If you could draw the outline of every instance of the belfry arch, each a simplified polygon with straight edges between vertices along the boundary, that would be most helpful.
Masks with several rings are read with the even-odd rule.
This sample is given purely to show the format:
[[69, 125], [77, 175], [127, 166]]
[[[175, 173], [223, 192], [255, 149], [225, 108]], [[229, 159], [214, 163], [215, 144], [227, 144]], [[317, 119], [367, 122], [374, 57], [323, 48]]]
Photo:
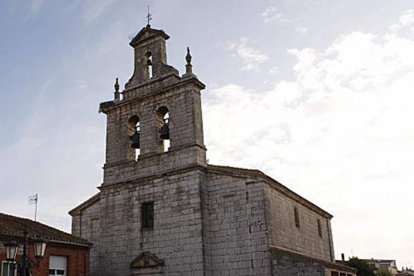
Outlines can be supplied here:
[[170, 134], [170, 116], [168, 108], [165, 106], [161, 106], [163, 107], [158, 108], [156, 112], [156, 120], [157, 128], [159, 129], [160, 145], [160, 151], [162, 152], [166, 152], [169, 150], [171, 141]]
[[127, 136], [129, 139], [130, 148], [128, 152], [128, 159], [131, 160], [137, 160], [141, 152], [141, 127], [140, 120], [139, 116], [135, 115], [133, 115], [128, 119], [127, 126]]

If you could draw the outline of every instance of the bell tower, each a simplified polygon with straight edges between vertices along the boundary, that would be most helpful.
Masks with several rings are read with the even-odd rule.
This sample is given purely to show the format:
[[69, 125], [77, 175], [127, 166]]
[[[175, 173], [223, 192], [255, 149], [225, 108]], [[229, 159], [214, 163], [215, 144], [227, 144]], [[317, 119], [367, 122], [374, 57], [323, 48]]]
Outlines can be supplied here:
[[204, 145], [201, 103], [201, 92], [206, 86], [192, 73], [191, 54], [187, 47], [186, 64], [186, 73], [180, 76], [178, 70], [167, 64], [166, 40], [170, 37], [163, 31], [151, 28], [148, 24], [131, 40], [130, 45], [134, 50], [134, 71], [132, 77], [126, 82], [124, 91], [119, 91], [118, 78], [115, 84], [114, 100], [106, 102], [100, 104], [100, 112], [107, 114], [106, 157], [106, 162], [104, 168], [104, 185], [112, 184], [160, 173], [167, 173], [168, 171], [198, 165], [206, 165], [206, 149]]

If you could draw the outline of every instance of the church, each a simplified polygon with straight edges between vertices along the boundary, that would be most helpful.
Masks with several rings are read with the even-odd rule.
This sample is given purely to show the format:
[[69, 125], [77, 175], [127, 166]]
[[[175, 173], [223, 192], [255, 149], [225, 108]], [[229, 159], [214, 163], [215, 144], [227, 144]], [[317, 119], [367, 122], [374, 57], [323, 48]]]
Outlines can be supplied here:
[[201, 105], [201, 91], [206, 87], [193, 72], [191, 50], [187, 49], [185, 74], [180, 75], [177, 69], [167, 63], [166, 41], [169, 37], [164, 31], [155, 29], [148, 24], [131, 40], [130, 45], [134, 50], [134, 73], [121, 92], [117, 80], [115, 84], [114, 99], [100, 104], [100, 111], [107, 116], [106, 139], [106, 158], [104, 166], [104, 179], [98, 193], [79, 205], [69, 212], [72, 217], [72, 234], [92, 242], [90, 265], [91, 276], [159, 275], [293, 275], [354, 276], [357, 272], [351, 268], [335, 263], [332, 233], [330, 221], [333, 216], [259, 170], [210, 165], [206, 160], [206, 148], [203, 138], [203, 125]]

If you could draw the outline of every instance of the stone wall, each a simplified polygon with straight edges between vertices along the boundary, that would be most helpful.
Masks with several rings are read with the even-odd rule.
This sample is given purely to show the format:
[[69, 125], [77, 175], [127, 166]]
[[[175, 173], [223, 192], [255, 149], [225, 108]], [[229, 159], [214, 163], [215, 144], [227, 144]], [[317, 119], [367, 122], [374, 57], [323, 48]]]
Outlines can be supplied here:
[[[99, 241], [91, 252], [92, 259], [96, 259], [91, 268], [91, 275], [99, 275], [124, 276], [130, 274], [130, 262], [143, 252], [149, 252], [164, 260], [165, 264], [162, 268], [162, 272], [167, 275], [203, 275], [203, 250], [201, 216], [200, 183], [204, 173], [195, 169], [189, 171], [145, 179], [141, 179], [127, 183], [103, 187], [101, 193], [100, 222], [101, 232]], [[141, 205], [146, 202], [154, 202], [154, 229], [141, 229]]]
[[[87, 208], [84, 208], [80, 211], [72, 213], [72, 234], [79, 237], [86, 239], [93, 244], [99, 244], [99, 236], [101, 232], [100, 219], [101, 216], [100, 213], [101, 208], [100, 207], [99, 195], [97, 195], [88, 200], [90, 201]], [[96, 246], [92, 246], [91, 250], [90, 259], [90, 263], [91, 267], [96, 267], [98, 262], [96, 251]]]
[[265, 207], [263, 199], [263, 183], [243, 178], [209, 172], [207, 177], [207, 181], [203, 190], [203, 199], [204, 229], [203, 234], [205, 238], [205, 254], [207, 275], [270, 275], [270, 260], [267, 233], [267, 229], [265, 219]]
[[[331, 246], [332, 238], [330, 230], [330, 222], [329, 218], [325, 217], [297, 201], [292, 199], [273, 188], [271, 184], [266, 184], [265, 189], [266, 207], [268, 219], [269, 231], [269, 236], [271, 245], [290, 249], [317, 258], [327, 261], [333, 261], [333, 252]], [[295, 220], [294, 208], [297, 208], [300, 226], [296, 227]], [[318, 225], [318, 219], [320, 222], [321, 232], [319, 236]]]
[[[101, 187], [100, 199], [83, 210], [73, 218], [73, 231], [90, 240], [95, 241], [94, 233], [100, 232], [99, 241], [92, 249], [91, 254], [92, 275], [103, 275], [114, 268], [121, 274], [128, 273], [130, 261], [143, 252], [150, 252], [166, 262], [161, 272], [170, 275], [204, 274], [209, 275], [271, 275], [270, 246], [277, 246], [293, 250], [321, 260], [331, 261], [329, 219], [276, 189], [264, 180], [247, 174], [232, 173], [232, 168], [227, 168], [225, 172], [208, 167], [197, 166], [120, 183]], [[154, 202], [155, 223], [153, 230], [141, 230], [141, 204], [149, 201]], [[296, 227], [293, 208], [299, 208], [300, 228]], [[94, 222], [99, 217], [98, 224], [100, 231], [94, 231]], [[321, 238], [319, 235], [317, 223], [318, 218], [321, 223]]]
[[[117, 173], [130, 174], [135, 177], [145, 174], [150, 175], [157, 172], [147, 170], [148, 166], [154, 163], [158, 170], [164, 168], [158, 163], [145, 161], [136, 163], [132, 169], [119, 165], [128, 161], [135, 161], [135, 150], [130, 147], [131, 143], [130, 137], [132, 134], [129, 119], [133, 116], [139, 116], [141, 138], [140, 157], [144, 159], [164, 152], [163, 142], [160, 138], [159, 130], [162, 124], [162, 120], [157, 113], [158, 108], [164, 107], [168, 108], [169, 118], [170, 142], [170, 151], [177, 151], [181, 156], [183, 149], [190, 153], [180, 158], [171, 158], [171, 162], [175, 162], [175, 167], [167, 166], [166, 170], [197, 163], [205, 165], [205, 158], [201, 109], [200, 87], [196, 79], [176, 80], [175, 84], [158, 88], [154, 87], [155, 91], [147, 90], [154, 85], [149, 83], [127, 92], [137, 94], [131, 99], [119, 101], [103, 111], [107, 114], [106, 159], [104, 174], [104, 184], [109, 184], [124, 177], [115, 174], [111, 168], [116, 167]], [[200, 153], [194, 152], [194, 148], [203, 149]], [[143, 93], [152, 93], [144, 96]]]
[[273, 270], [272, 275], [283, 276], [295, 276], [299, 275], [306, 276], [325, 276], [325, 267], [319, 262], [315, 260], [309, 259], [304, 258], [298, 255], [277, 250], [272, 251], [272, 258]]

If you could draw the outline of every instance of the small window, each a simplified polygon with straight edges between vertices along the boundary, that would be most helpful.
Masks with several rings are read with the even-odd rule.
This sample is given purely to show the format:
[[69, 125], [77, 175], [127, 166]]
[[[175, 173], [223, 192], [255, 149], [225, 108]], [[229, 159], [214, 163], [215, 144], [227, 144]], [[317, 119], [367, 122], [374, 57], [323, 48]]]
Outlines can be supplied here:
[[154, 223], [154, 204], [153, 202], [150, 202], [142, 204], [141, 215], [141, 219], [142, 229], [153, 229]]
[[50, 256], [49, 259], [49, 276], [63, 275], [66, 276], [67, 274], [67, 257], [63, 256]]
[[297, 207], [294, 207], [294, 213], [295, 223], [296, 227], [300, 228], [300, 221], [298, 209]]
[[15, 276], [16, 274], [16, 264], [13, 262], [3, 261], [1, 264], [1, 276]]
[[318, 234], [320, 238], [321, 237], [322, 239], [322, 230], [321, 223], [320, 219], [317, 219]]
[[339, 273], [336, 271], [331, 271], [331, 276], [339, 276]]

